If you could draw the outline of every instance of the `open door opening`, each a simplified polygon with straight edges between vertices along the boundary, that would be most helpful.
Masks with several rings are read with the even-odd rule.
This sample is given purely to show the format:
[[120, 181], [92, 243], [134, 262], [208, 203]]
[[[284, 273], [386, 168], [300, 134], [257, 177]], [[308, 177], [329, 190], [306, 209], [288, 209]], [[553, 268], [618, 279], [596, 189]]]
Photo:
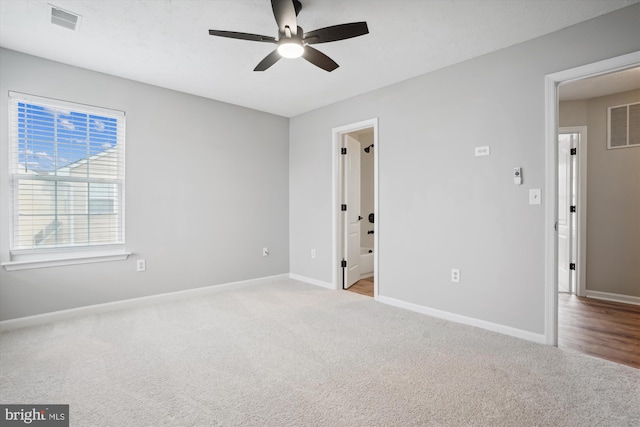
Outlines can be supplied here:
[[334, 284], [337, 289], [346, 289], [376, 298], [378, 294], [377, 265], [377, 250], [378, 246], [377, 231], [378, 224], [377, 217], [377, 118], [334, 129], [334, 199], [336, 203], [336, 213], [334, 217], [334, 253], [336, 270]]
[[[594, 291], [586, 281], [587, 266], [591, 283], [593, 276], [593, 263], [610, 259], [611, 249], [598, 257], [592, 231], [613, 234], [608, 227], [594, 227], [596, 216], [589, 212], [589, 267], [586, 260], [587, 245], [586, 217], [586, 160], [587, 146], [585, 125], [589, 128], [589, 208], [602, 206], [604, 211], [619, 213], [627, 210], [612, 207], [612, 202], [598, 203], [593, 201], [592, 184], [604, 188], [607, 195], [623, 194], [616, 185], [603, 186], [603, 177], [615, 175], [597, 175], [601, 168], [593, 168], [592, 147], [598, 150], [611, 159], [615, 153], [607, 139], [607, 109], [601, 107], [607, 97], [638, 90], [637, 86], [621, 88], [620, 84], [635, 83], [639, 81], [635, 72], [640, 64], [640, 50], [625, 55], [547, 75], [545, 79], [546, 98], [545, 141], [546, 170], [545, 225], [545, 341], [551, 345], [558, 346], [559, 294], [563, 300], [576, 300], [582, 297], [609, 299], [615, 298], [636, 304], [640, 301], [640, 296]], [[617, 80], [615, 93], [591, 93], [588, 97], [571, 99], [567, 92], [568, 88], [579, 90], [599, 90], [612, 86], [599, 84], [614, 73]], [[572, 113], [568, 110], [560, 111], [560, 100], [572, 108]], [[577, 157], [571, 159], [571, 148], [577, 148]], [[562, 290], [574, 293], [578, 296], [560, 294]], [[616, 177], [620, 175], [621, 167], [613, 170]], [[630, 155], [620, 157], [625, 160], [637, 158]], [[622, 222], [616, 219], [608, 223], [616, 225]], [[629, 80], [621, 79], [621, 75], [632, 76]], [[614, 102], [613, 108], [626, 102]], [[577, 126], [577, 128], [560, 128], [560, 126]], [[625, 200], [625, 206], [635, 206]], [[637, 195], [637, 190], [629, 193]], [[576, 123], [577, 117], [582, 123]], [[629, 265], [638, 265], [635, 261]]]

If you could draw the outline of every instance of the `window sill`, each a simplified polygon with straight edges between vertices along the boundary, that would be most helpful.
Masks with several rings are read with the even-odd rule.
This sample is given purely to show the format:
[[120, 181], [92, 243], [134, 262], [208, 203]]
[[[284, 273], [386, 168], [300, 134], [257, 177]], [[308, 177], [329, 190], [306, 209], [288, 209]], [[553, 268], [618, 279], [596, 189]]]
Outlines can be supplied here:
[[122, 261], [127, 259], [131, 254], [130, 252], [118, 251], [99, 251], [101, 252], [76, 254], [57, 254], [59, 255], [50, 254], [46, 257], [42, 257], [26, 259], [18, 259], [0, 264], [8, 271], [15, 271], [42, 268], [83, 264], [114, 261]]

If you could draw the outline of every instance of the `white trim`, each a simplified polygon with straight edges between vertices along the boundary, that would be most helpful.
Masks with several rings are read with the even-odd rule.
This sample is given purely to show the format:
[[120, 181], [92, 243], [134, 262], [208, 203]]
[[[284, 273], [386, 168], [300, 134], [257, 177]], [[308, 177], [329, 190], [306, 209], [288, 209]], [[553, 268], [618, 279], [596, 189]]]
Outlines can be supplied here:
[[76, 254], [72, 255], [67, 253], [61, 256], [56, 256], [50, 254], [45, 258], [34, 258], [35, 254], [30, 254], [27, 260], [19, 260], [6, 262], [1, 264], [7, 271], [15, 271], [42, 268], [63, 266], [83, 264], [114, 261], [125, 261], [131, 254], [131, 252], [117, 251], [115, 252], [105, 252]]
[[503, 325], [464, 316], [403, 301], [388, 297], [383, 296], [379, 296], [377, 300], [382, 303], [405, 309], [445, 320], [476, 327], [514, 337], [541, 344], [545, 344], [546, 340], [544, 335]]
[[303, 276], [296, 274], [290, 273], [288, 277], [294, 280], [296, 280], [307, 283], [313, 285], [329, 289], [334, 290], [336, 289], [332, 283], [322, 281], [304, 276]]
[[545, 187], [546, 191], [545, 198], [546, 205], [545, 210], [545, 311], [544, 319], [545, 323], [544, 329], [545, 343], [557, 346], [557, 234], [555, 230], [555, 224], [557, 220], [557, 142], [558, 116], [558, 100], [557, 87], [560, 83], [608, 73], [640, 65], [640, 50], [613, 58], [555, 73], [545, 75]]
[[550, 345], [557, 346], [557, 276], [558, 267], [557, 250], [557, 233], [555, 229], [558, 217], [557, 213], [558, 157], [557, 130], [558, 98], [557, 87], [560, 82], [547, 75], [545, 81], [545, 175], [545, 274], [545, 320], [544, 327], [545, 343]]
[[341, 179], [340, 152], [342, 135], [348, 133], [369, 128], [373, 128], [374, 132], [374, 200], [374, 210], [376, 218], [374, 224], [374, 276], [376, 279], [374, 282], [374, 299], [378, 298], [379, 280], [378, 268], [379, 262], [379, 187], [378, 182], [379, 160], [379, 140], [378, 117], [338, 127], [332, 129], [332, 198], [333, 202], [332, 231], [333, 246], [332, 251], [332, 261], [333, 281], [331, 288], [337, 290], [342, 288], [341, 282], [339, 262], [342, 257], [342, 249], [341, 244], [342, 228], [340, 219], [341, 212], [339, 208], [341, 201]]
[[189, 297], [196, 297], [219, 292], [272, 283], [274, 281], [286, 279], [290, 276], [287, 274], [277, 275], [228, 283], [161, 294], [81, 307], [36, 315], [2, 321], [0, 321], [0, 331], [4, 331], [37, 325], [79, 317], [125, 309], [132, 309], [162, 303], [172, 302]]
[[614, 293], [586, 290], [586, 297], [596, 299], [624, 303], [636, 305], [640, 305], [640, 297]]

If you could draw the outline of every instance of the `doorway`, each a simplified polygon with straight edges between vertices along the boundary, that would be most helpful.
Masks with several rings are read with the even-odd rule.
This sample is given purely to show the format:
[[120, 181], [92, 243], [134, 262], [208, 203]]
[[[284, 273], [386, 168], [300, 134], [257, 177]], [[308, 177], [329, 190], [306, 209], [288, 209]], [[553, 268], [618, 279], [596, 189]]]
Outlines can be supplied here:
[[[557, 225], [559, 213], [558, 193], [559, 181], [558, 173], [559, 165], [559, 145], [558, 141], [559, 129], [559, 104], [558, 100], [559, 84], [624, 70], [640, 65], [640, 50], [632, 53], [591, 64], [547, 75], [545, 79], [545, 136], [545, 168], [546, 172], [545, 199], [545, 332], [545, 343], [558, 346], [558, 311], [559, 269], [558, 238]], [[578, 287], [581, 282], [578, 278]]]
[[334, 285], [335, 289], [347, 289], [363, 280], [357, 287], [368, 286], [373, 282], [372, 296], [377, 299], [379, 286], [378, 273], [378, 231], [379, 227], [378, 214], [378, 124], [376, 118], [333, 129], [333, 182], [334, 210], [333, 227]]

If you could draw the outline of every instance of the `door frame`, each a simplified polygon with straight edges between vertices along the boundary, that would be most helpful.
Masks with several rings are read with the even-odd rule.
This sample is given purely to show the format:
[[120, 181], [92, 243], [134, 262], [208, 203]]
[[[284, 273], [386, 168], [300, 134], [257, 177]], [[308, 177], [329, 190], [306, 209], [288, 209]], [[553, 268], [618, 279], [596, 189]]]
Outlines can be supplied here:
[[332, 252], [333, 288], [338, 290], [342, 289], [342, 269], [339, 262], [344, 258], [342, 243], [344, 231], [341, 220], [342, 212], [340, 208], [343, 195], [342, 182], [343, 174], [341, 158], [341, 144], [343, 135], [349, 133], [373, 127], [374, 161], [374, 210], [375, 214], [374, 231], [374, 299], [378, 300], [379, 278], [378, 270], [379, 250], [379, 192], [378, 179], [379, 149], [378, 126], [378, 117], [333, 128], [332, 131], [332, 196], [333, 204], [332, 227], [333, 248]]
[[578, 133], [580, 136], [577, 142], [576, 176], [577, 184], [577, 215], [575, 219], [576, 223], [576, 244], [577, 251], [576, 258], [577, 264], [576, 275], [575, 292], [577, 296], [586, 296], [586, 250], [587, 246], [586, 242], [587, 204], [587, 165], [588, 143], [587, 126], [572, 126], [570, 127], [558, 127], [558, 134], [563, 133]]
[[545, 80], [545, 239], [545, 271], [544, 276], [545, 292], [544, 335], [546, 344], [558, 346], [558, 329], [557, 242], [557, 234], [555, 230], [555, 222], [557, 221], [558, 149], [557, 137], [558, 133], [558, 87], [561, 83], [622, 70], [640, 65], [640, 50], [628, 54], [562, 71], [546, 75]]

